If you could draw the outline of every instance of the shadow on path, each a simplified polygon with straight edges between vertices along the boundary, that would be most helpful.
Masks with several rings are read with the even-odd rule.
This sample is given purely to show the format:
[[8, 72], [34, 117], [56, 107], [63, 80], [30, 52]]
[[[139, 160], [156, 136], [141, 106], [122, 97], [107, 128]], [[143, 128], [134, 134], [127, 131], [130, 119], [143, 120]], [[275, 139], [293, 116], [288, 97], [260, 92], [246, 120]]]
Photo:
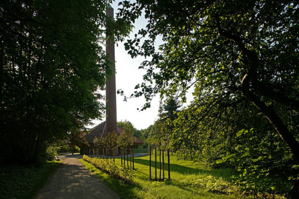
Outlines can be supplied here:
[[64, 157], [60, 156], [62, 162], [55, 174], [51, 177], [47, 183], [38, 193], [35, 198], [38, 199], [66, 199], [64, 198], [71, 199], [78, 199], [82, 198], [90, 199], [97, 198], [110, 199], [119, 198], [119, 196], [112, 190], [104, 185], [105, 184], [101, 181], [93, 174], [86, 169], [78, 159], [78, 155], [65, 155]]

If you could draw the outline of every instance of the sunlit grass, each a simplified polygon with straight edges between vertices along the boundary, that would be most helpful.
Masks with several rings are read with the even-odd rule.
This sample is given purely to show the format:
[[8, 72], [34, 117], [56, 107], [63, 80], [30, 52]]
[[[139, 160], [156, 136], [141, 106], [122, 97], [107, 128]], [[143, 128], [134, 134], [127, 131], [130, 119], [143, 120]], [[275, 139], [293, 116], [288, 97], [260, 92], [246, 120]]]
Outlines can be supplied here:
[[[88, 169], [92, 171], [110, 187], [119, 194], [121, 198], [189, 198], [238, 198], [242, 197], [237, 186], [232, 183], [232, 177], [235, 173], [229, 169], [212, 169], [207, 167], [202, 163], [198, 163], [191, 161], [183, 160], [179, 160], [175, 157], [171, 157], [171, 180], [157, 181], [149, 181], [149, 156], [141, 157], [135, 158], [135, 168], [136, 168], [133, 181], [134, 184], [124, 184], [119, 180], [114, 179], [107, 174], [100, 171], [90, 164], [82, 160], [81, 161]], [[152, 178], [155, 178], [154, 162], [152, 160]], [[168, 178], [167, 168], [168, 170], [167, 164], [165, 164], [165, 178]], [[160, 178], [160, 170], [157, 170], [157, 178]], [[117, 164], [121, 163], [121, 159], [116, 159]], [[161, 176], [163, 176], [163, 172], [161, 172]], [[167, 162], [166, 157], [164, 162]], [[159, 162], [157, 166], [159, 167]]]

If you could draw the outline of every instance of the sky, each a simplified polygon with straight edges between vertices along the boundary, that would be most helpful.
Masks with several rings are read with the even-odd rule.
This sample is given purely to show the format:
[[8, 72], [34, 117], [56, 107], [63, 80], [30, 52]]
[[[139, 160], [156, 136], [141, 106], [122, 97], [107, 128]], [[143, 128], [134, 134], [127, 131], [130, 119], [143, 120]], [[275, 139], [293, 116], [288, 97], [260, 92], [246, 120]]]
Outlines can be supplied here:
[[[116, 90], [122, 89], [126, 94], [128, 96], [134, 92], [134, 87], [139, 83], [143, 82], [143, 76], [146, 71], [138, 68], [140, 66], [141, 62], [145, 60], [144, 57], [139, 57], [132, 59], [130, 55], [126, 52], [124, 47], [124, 43], [118, 42], [115, 46], [115, 53], [116, 81]], [[137, 130], [145, 129], [154, 123], [158, 118], [159, 100], [161, 99], [157, 95], [153, 100], [151, 104], [151, 108], [141, 111], [137, 110], [138, 108], [140, 109], [146, 102], [143, 96], [142, 97], [129, 99], [125, 102], [123, 96], [117, 94], [117, 121], [130, 121]], [[137, 19], [134, 25], [135, 27], [131, 33], [131, 38], [140, 29], [146, 25], [146, 20], [143, 18]], [[114, 17], [117, 12], [118, 4], [119, 1], [115, 1], [112, 5], [114, 9]], [[103, 121], [92, 121], [96, 125]], [[190, 97], [187, 96], [187, 102], [190, 101]], [[157, 45], [162, 44], [158, 42]]]

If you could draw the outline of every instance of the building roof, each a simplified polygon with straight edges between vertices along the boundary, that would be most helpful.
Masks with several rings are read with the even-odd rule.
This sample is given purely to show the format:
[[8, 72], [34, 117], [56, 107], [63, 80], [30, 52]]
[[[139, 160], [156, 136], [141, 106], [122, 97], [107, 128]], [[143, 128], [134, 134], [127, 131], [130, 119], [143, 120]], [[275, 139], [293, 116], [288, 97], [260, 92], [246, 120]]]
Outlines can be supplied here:
[[[101, 138], [101, 137], [105, 137], [107, 134], [106, 122], [107, 121], [103, 122], [91, 129], [90, 133], [85, 135], [85, 137], [88, 143], [93, 143], [93, 139], [96, 137]], [[134, 136], [133, 135], [134, 141], [134, 145], [143, 144], [143, 141], [138, 138]], [[118, 136], [123, 133], [123, 129], [117, 127], [117, 134]]]

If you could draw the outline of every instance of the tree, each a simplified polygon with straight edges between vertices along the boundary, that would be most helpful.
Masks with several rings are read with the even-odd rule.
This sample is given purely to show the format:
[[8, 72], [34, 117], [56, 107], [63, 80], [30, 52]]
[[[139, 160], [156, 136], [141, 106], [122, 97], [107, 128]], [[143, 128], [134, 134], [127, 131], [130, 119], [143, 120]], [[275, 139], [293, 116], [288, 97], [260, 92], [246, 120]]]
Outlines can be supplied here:
[[124, 130], [124, 129], [128, 127], [126, 126], [131, 126], [132, 128], [133, 136], [134, 136], [140, 139], [140, 140], [144, 140], [145, 139], [141, 131], [142, 130], [137, 130], [130, 121], [124, 120], [126, 121], [123, 121], [117, 122], [117, 126], [122, 129]]
[[158, 140], [160, 146], [162, 142], [163, 143], [167, 145], [169, 145], [170, 140], [171, 136], [173, 141], [171, 146], [168, 147], [173, 147], [174, 149], [178, 148], [175, 145], [177, 137], [176, 138], [174, 133], [173, 135], [173, 130], [174, 126], [173, 121], [178, 117], [177, 113], [181, 111], [179, 109], [181, 106], [176, 98], [172, 97], [169, 97], [171, 98], [166, 99], [163, 105], [162, 97], [160, 100], [159, 111], [158, 115], [159, 119], [155, 122], [155, 131], [154, 129], [155, 135], [152, 135], [152, 138], [157, 137], [159, 141]]
[[159, 112], [161, 120], [165, 120], [169, 119], [170, 121], [174, 121], [177, 117], [177, 112], [179, 112], [179, 109], [181, 106], [178, 101], [178, 100], [172, 97], [168, 99], [167, 99], [162, 106], [162, 110], [161, 115]]
[[104, 86], [107, 78], [106, 74], [112, 73], [104, 50], [100, 44], [105, 38], [105, 26], [111, 27], [106, 36], [111, 36], [113, 32], [118, 39], [128, 26], [119, 20], [115, 22], [110, 19], [106, 19], [106, 11], [110, 1], [60, 1], [56, 0], [36, 1], [15, 1], [5, 0], [0, 2], [0, 64], [0, 141], [0, 162], [14, 162], [29, 163], [36, 162], [45, 149], [45, 140], [49, 143], [61, 138], [68, 136], [67, 131], [74, 131], [81, 130], [90, 119], [101, 118], [104, 107], [100, 102], [101, 95], [95, 92], [99, 88]]
[[152, 137], [154, 133], [152, 132], [155, 132], [155, 127], [154, 125], [150, 125], [148, 128], [141, 130], [141, 134], [142, 134], [144, 139], [143, 139], [145, 142], [148, 148], [149, 145], [151, 145], [151, 137]]
[[88, 142], [85, 137], [86, 133], [86, 132], [79, 131], [77, 132], [73, 132], [71, 133], [70, 142], [71, 145], [75, 145], [79, 147], [79, 148], [83, 148], [84, 145], [90, 146]]
[[[136, 18], [140, 15], [140, 10], [144, 9], [148, 23], [145, 29], [140, 30], [134, 39], [129, 39], [125, 46], [132, 57], [139, 55], [153, 58], [143, 62], [141, 67], [148, 69], [143, 84], [136, 86], [140, 89], [134, 93], [136, 97], [144, 95], [148, 102], [159, 92], [163, 94], [179, 93], [183, 98], [188, 88], [194, 85], [197, 102], [203, 109], [198, 114], [198, 118], [203, 118], [211, 111], [218, 109], [221, 115], [223, 108], [236, 106], [244, 101], [252, 103], [257, 110], [262, 113], [291, 151], [295, 161], [299, 163], [299, 144], [296, 138], [298, 134], [291, 126], [299, 127], [294, 115], [298, 114], [299, 96], [298, 66], [299, 60], [298, 52], [299, 45], [297, 33], [299, 29], [298, 20], [298, 1], [272, 1], [268, 0], [262, 1], [255, 0], [245, 1], [202, 1], [140, 0], [137, 4], [123, 3], [123, 8], [118, 16]], [[154, 44], [157, 36], [162, 36], [165, 43], [159, 46], [160, 52], [155, 52]], [[245, 107], [244, 112], [252, 110]], [[148, 103], [143, 108], [148, 108]], [[157, 83], [152, 86], [152, 82]]]
[[132, 124], [130, 122], [126, 121], [127, 122], [118, 122], [118, 125], [119, 123], [121, 127], [122, 125], [123, 133], [120, 134], [117, 141], [118, 142], [118, 146], [126, 148], [133, 146], [134, 142], [134, 136], [133, 138], [134, 132], [134, 128]]

